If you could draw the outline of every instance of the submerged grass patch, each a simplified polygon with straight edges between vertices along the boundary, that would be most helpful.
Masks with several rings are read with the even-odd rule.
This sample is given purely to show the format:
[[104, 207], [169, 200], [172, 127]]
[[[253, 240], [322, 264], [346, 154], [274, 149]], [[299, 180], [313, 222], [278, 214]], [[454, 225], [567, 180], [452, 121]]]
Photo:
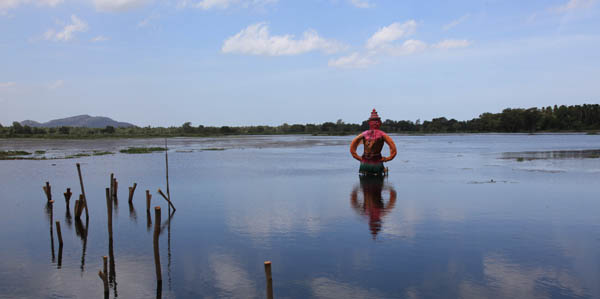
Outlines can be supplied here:
[[25, 157], [19, 157], [17, 156], [22, 156], [31, 155], [31, 153], [24, 151], [0, 151], [0, 160], [7, 160], [22, 159]]
[[120, 150], [120, 153], [133, 154], [141, 154], [150, 153], [158, 151], [164, 151], [167, 149], [160, 147], [129, 147], [128, 149], [124, 149]]
[[111, 155], [115, 153], [107, 151], [106, 151], [94, 151], [92, 155], [95, 156]]

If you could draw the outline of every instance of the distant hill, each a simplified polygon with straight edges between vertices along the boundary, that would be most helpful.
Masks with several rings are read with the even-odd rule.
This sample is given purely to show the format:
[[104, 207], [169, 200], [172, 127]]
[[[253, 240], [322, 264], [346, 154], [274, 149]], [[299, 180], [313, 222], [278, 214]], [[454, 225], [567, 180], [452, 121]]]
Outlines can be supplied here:
[[105, 128], [106, 126], [121, 127], [134, 127], [135, 125], [125, 122], [117, 122], [112, 119], [107, 117], [84, 115], [75, 116], [66, 118], [52, 120], [44, 123], [40, 123], [32, 120], [25, 120], [19, 123], [24, 126], [26, 125], [32, 127], [59, 127], [63, 126], [74, 127], [101, 128]]

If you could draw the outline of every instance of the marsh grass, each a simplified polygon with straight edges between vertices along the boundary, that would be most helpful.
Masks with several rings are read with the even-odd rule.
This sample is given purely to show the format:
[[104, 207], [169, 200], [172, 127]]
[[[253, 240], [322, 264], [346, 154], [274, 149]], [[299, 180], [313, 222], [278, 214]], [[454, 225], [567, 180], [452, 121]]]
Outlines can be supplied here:
[[143, 154], [155, 152], [160, 151], [164, 151], [167, 149], [160, 147], [129, 147], [128, 149], [124, 149], [120, 150], [120, 153], [131, 154]]

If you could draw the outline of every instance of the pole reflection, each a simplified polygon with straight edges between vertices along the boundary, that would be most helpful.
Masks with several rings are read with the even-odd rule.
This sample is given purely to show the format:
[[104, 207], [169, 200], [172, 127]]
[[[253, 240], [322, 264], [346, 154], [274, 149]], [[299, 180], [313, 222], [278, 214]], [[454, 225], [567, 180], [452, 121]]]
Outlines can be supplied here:
[[[381, 230], [384, 217], [394, 208], [396, 200], [397, 194], [394, 188], [386, 184], [383, 176], [368, 176], [360, 175], [360, 185], [354, 188], [351, 193], [350, 202], [353, 209], [359, 214], [368, 217], [369, 228], [373, 239], [376, 239], [377, 235]], [[389, 200], [385, 201], [382, 194], [385, 190], [389, 191]]]

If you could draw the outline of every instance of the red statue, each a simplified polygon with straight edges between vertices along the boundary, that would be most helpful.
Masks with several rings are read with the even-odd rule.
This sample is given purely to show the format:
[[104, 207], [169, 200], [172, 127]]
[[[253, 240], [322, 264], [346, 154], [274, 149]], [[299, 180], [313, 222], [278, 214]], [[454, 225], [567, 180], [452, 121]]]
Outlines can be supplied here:
[[[356, 159], [361, 162], [359, 172], [363, 175], [383, 175], [385, 170], [383, 163], [390, 161], [396, 156], [396, 146], [392, 139], [384, 132], [379, 129], [381, 125], [381, 120], [374, 108], [368, 121], [370, 129], [360, 134], [352, 140], [350, 147], [350, 154]], [[390, 149], [390, 157], [384, 157], [380, 154], [385, 142]], [[364, 146], [364, 151], [362, 157], [356, 153], [357, 147], [361, 142]]]

